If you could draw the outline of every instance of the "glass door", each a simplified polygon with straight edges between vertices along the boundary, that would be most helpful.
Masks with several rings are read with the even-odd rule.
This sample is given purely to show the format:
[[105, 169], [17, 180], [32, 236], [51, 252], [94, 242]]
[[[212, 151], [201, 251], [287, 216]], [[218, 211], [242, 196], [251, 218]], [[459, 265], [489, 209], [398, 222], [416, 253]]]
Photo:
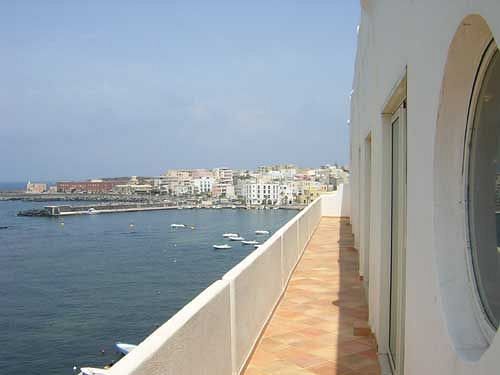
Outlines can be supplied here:
[[390, 266], [390, 297], [389, 352], [394, 375], [403, 375], [404, 345], [404, 330], [405, 280], [406, 220], [406, 107], [405, 101], [392, 118], [392, 150], [391, 173], [391, 237]]

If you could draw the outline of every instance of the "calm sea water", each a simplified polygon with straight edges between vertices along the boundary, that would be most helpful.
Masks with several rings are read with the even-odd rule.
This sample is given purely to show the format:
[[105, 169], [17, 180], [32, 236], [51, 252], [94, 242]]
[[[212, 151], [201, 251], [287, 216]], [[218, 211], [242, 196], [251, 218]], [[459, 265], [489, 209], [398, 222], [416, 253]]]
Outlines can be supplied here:
[[[17, 211], [45, 205], [49, 203], [0, 202], [0, 226], [10, 226], [5, 230], [0, 230], [0, 374], [16, 375], [43, 374], [72, 374], [73, 365], [101, 366], [117, 358], [112, 347], [115, 341], [138, 343], [209, 285], [255, 249], [232, 242], [233, 248], [228, 251], [213, 251], [212, 244], [225, 242], [221, 236], [224, 231], [238, 232], [247, 238], [254, 239], [253, 230], [265, 228], [273, 232], [293, 217], [297, 211], [279, 210], [179, 210], [133, 213], [92, 215], [65, 217], [63, 227], [58, 218], [24, 218], [15, 216]], [[185, 223], [195, 225], [195, 230], [170, 230], [171, 223]]]

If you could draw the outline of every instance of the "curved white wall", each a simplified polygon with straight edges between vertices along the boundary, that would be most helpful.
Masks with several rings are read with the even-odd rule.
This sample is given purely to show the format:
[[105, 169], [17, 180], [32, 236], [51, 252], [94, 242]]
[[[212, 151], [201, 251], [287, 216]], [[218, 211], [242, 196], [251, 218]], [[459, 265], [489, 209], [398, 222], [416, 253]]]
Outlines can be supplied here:
[[[359, 229], [363, 190], [361, 186], [354, 186], [352, 203], [354, 233], [360, 244], [370, 243], [370, 321], [383, 351], [386, 334], [383, 277], [386, 270], [383, 260], [387, 249], [387, 239], [383, 229], [387, 222], [387, 166], [385, 156], [387, 148], [387, 125], [381, 113], [396, 84], [407, 71], [407, 124], [408, 140], [407, 191], [406, 308], [405, 331], [405, 374], [459, 374], [498, 374], [500, 367], [500, 337], [498, 333], [489, 347], [478, 360], [466, 360], [456, 349], [447, 321], [440, 284], [442, 268], [436, 262], [437, 244], [434, 224], [435, 208], [435, 164], [439, 147], [436, 143], [436, 127], [441, 100], [443, 79], [450, 46], [462, 22], [468, 15], [477, 14], [484, 18], [496, 40], [500, 41], [500, 2], [496, 0], [418, 0], [375, 0], [363, 2], [351, 108], [351, 158], [353, 186], [357, 183], [365, 171], [357, 152], [363, 149], [366, 136], [371, 135], [372, 158], [371, 183], [371, 230], [369, 241], [364, 241]], [[462, 127], [467, 118], [459, 118], [455, 124]], [[441, 184], [455, 184], [459, 182], [447, 180]], [[458, 314], [462, 308], [458, 303], [454, 308]], [[462, 31], [467, 34], [468, 26], [466, 22]], [[463, 256], [458, 252], [453, 256]]]

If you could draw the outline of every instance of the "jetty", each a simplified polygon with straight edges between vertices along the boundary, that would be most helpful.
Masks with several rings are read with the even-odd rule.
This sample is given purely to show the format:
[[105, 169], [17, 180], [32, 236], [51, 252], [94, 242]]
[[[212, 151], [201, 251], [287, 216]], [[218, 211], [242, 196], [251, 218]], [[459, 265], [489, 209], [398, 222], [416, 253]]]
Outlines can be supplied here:
[[179, 207], [164, 203], [154, 203], [150, 204], [146, 203], [121, 203], [119, 204], [109, 204], [87, 205], [76, 206], [66, 205], [56, 205], [46, 206], [42, 209], [32, 209], [18, 212], [17, 216], [40, 217], [57, 217], [75, 215], [90, 215], [108, 213], [133, 212], [146, 211], [176, 209]]

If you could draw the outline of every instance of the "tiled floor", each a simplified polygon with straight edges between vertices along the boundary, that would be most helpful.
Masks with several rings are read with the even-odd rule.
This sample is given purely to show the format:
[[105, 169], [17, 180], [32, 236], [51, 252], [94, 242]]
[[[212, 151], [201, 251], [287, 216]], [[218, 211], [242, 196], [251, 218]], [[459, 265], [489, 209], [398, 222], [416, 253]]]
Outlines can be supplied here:
[[353, 239], [347, 219], [322, 218], [320, 223], [294, 273], [284, 297], [274, 314], [244, 373], [246, 375], [265, 375], [270, 374], [371, 375], [380, 374], [376, 351], [376, 343], [372, 336], [365, 337], [355, 336], [352, 328], [365, 326], [368, 315], [362, 284], [358, 276], [358, 254], [353, 248]]

